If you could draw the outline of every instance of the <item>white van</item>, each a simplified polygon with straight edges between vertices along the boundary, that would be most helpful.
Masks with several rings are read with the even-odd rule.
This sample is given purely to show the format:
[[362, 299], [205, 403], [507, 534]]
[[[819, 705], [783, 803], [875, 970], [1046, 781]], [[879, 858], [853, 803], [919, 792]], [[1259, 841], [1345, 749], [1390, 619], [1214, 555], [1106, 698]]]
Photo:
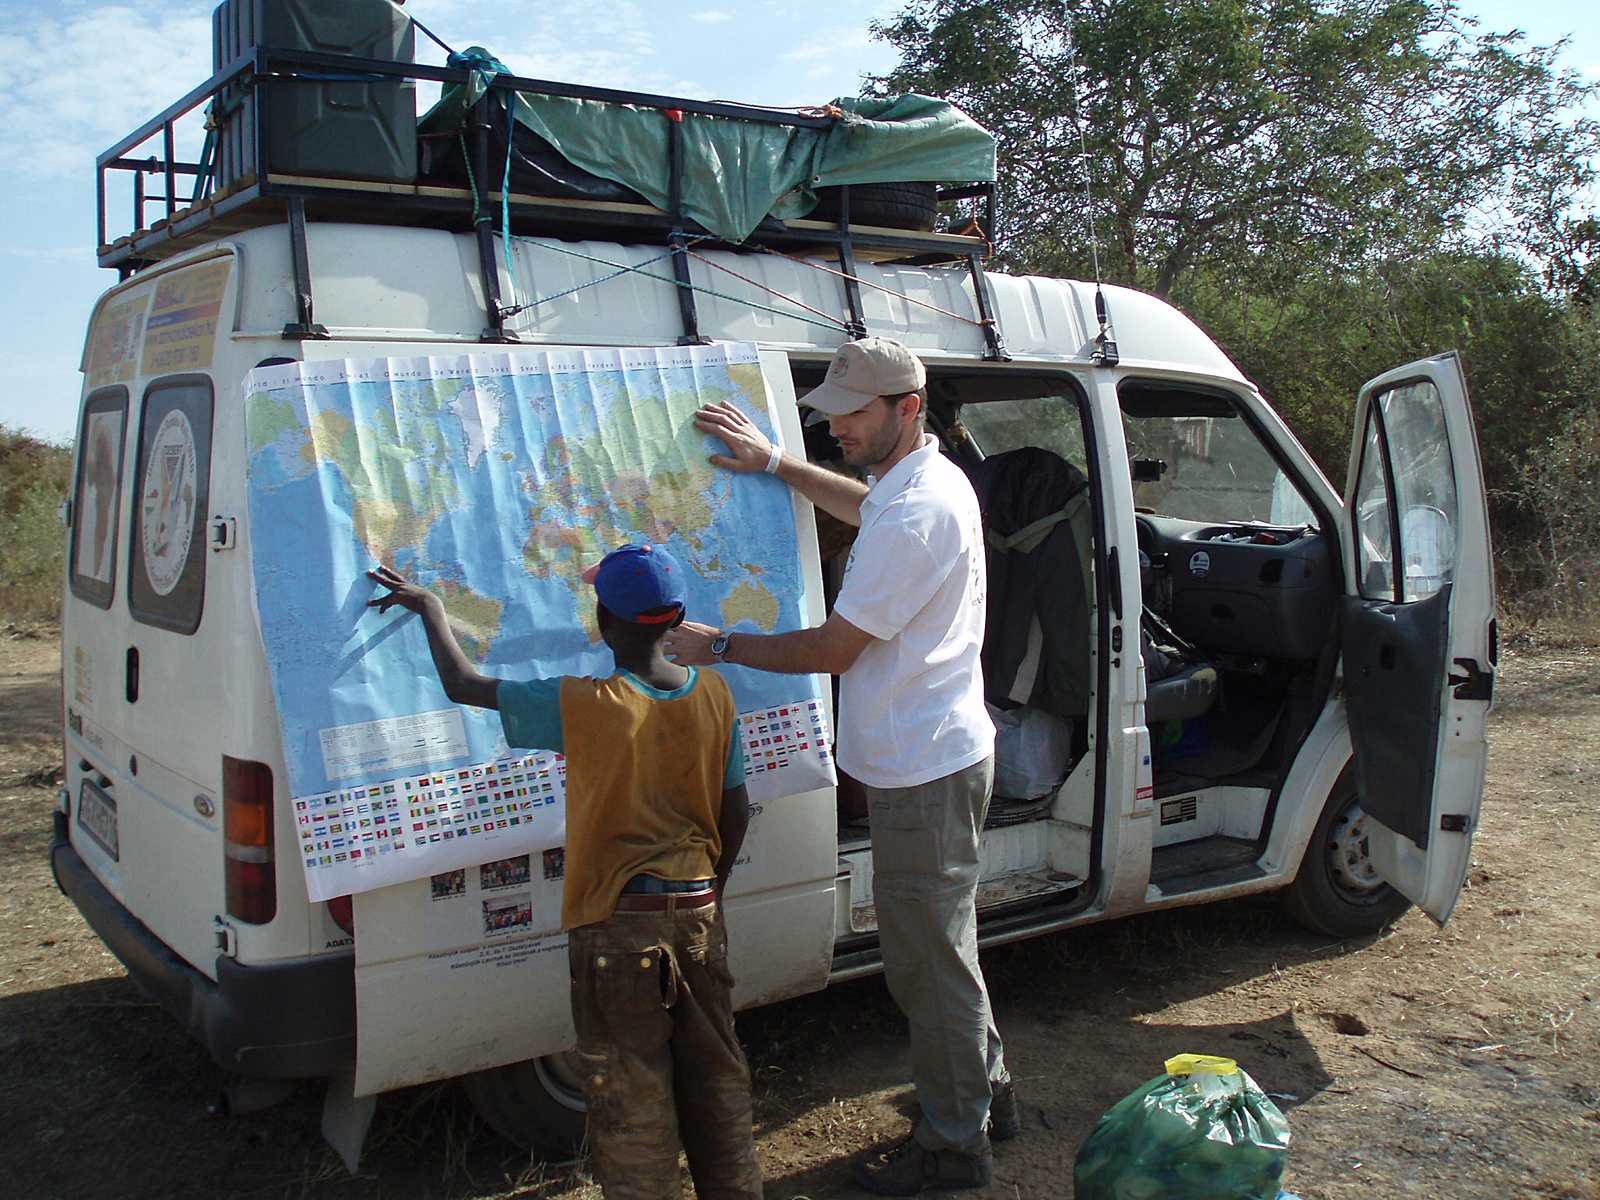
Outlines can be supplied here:
[[[1195, 324], [1162, 300], [1118, 287], [981, 272], [974, 238], [790, 221], [782, 231], [825, 247], [811, 258], [705, 249], [692, 265], [692, 313], [657, 244], [523, 237], [496, 242], [485, 279], [482, 233], [401, 223], [388, 196], [419, 204], [423, 186], [365, 185], [356, 221], [304, 220], [336, 185], [266, 174], [225, 202], [180, 211], [101, 250], [127, 276], [100, 299], [88, 329], [63, 610], [66, 764], [51, 855], [58, 882], [135, 979], [203, 1041], [246, 1098], [252, 1081], [322, 1077], [330, 1081], [324, 1128], [352, 1161], [378, 1092], [459, 1075], [489, 1122], [522, 1145], [557, 1153], [582, 1131], [581, 1091], [564, 1055], [572, 1041], [561, 933], [445, 920], [449, 903], [489, 901], [509, 867], [536, 895], [559, 892], [558, 846], [529, 844], [513, 859], [313, 903], [296, 854], [296, 824], [252, 572], [243, 381], [261, 364], [677, 345], [686, 337], [753, 346], [786, 443], [827, 459], [826, 426], [802, 428], [797, 405], [852, 330], [899, 338], [927, 363], [931, 428], [983, 497], [991, 553], [986, 682], [1002, 735], [1000, 779], [983, 838], [980, 942], [990, 945], [1124, 914], [1272, 890], [1308, 925], [1336, 937], [1376, 931], [1412, 904], [1445, 921], [1463, 884], [1483, 787], [1495, 641], [1488, 532], [1478, 454], [1459, 360], [1448, 354], [1380, 374], [1361, 392], [1344, 500], [1257, 391]], [[818, 788], [763, 807], [730, 890], [729, 917], [738, 1006], [760, 1005], [878, 970], [867, 832], [845, 788]], [[808, 621], [824, 619], [843, 544], [797, 500], [803, 563], [795, 601]], [[541, 302], [485, 314], [496, 288]], [[630, 205], [564, 207], [602, 225]], [[515, 198], [529, 221], [555, 203]]]

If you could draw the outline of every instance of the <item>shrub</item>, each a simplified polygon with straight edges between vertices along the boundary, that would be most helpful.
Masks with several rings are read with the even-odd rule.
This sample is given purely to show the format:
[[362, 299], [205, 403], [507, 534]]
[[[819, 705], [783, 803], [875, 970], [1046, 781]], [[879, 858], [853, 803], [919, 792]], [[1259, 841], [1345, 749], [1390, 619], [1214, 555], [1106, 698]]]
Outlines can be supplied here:
[[65, 532], [58, 518], [58, 506], [67, 496], [70, 484], [71, 448], [49, 444], [0, 425], [0, 621], [59, 620]]
[[1556, 632], [1593, 637], [1600, 622], [1594, 587], [1600, 576], [1600, 490], [1595, 487], [1597, 466], [1600, 462], [1600, 404], [1592, 403], [1569, 414], [1557, 433], [1533, 448], [1520, 467], [1522, 490], [1538, 517], [1537, 536], [1531, 536], [1522, 544], [1524, 578], [1508, 600], [1518, 616], [1530, 623], [1553, 625]]

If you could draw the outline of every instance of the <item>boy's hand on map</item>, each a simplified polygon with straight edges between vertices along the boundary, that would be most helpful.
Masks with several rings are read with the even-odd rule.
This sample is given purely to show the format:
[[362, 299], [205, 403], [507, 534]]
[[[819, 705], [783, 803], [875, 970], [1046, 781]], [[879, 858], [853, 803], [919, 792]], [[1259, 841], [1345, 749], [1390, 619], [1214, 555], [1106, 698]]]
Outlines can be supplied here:
[[772, 443], [741, 410], [731, 403], [724, 402], [703, 407], [696, 412], [694, 423], [697, 429], [719, 437], [728, 448], [729, 454], [710, 454], [709, 461], [714, 465], [738, 472], [759, 472], [765, 470], [772, 451]]
[[387, 566], [381, 565], [368, 571], [367, 575], [377, 583], [390, 589], [388, 594], [371, 599], [367, 603], [368, 607], [376, 607], [380, 613], [386, 613], [391, 606], [398, 605], [412, 612], [421, 613], [431, 604], [441, 603], [436, 595], [419, 585], [409, 581]]

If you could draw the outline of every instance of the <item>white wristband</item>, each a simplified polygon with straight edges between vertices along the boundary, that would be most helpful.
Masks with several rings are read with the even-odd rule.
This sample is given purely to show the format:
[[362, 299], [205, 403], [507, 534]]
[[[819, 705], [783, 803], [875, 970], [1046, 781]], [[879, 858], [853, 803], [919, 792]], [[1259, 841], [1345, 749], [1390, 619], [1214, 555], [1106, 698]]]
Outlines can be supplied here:
[[770, 450], [769, 458], [764, 468], [765, 473], [776, 474], [780, 465], [783, 453], [779, 446], [773, 445]]

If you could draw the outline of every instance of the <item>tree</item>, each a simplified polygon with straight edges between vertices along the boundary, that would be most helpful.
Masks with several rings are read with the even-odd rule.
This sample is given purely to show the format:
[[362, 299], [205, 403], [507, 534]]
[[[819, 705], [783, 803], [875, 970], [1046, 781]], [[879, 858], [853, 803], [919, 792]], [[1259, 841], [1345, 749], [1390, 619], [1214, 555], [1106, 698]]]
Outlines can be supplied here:
[[1000, 145], [1001, 254], [1014, 266], [1052, 274], [1105, 277], [1167, 296], [1201, 264], [1223, 265], [1259, 293], [1297, 287], [1308, 271], [1333, 274], [1381, 258], [1404, 257], [1494, 230], [1522, 246], [1540, 247], [1594, 175], [1597, 125], [1570, 113], [1595, 90], [1553, 67], [1558, 47], [1515, 51], [1516, 35], [1476, 35], [1451, 3], [1426, 0], [916, 0], [877, 31], [902, 53], [902, 63], [878, 86], [947, 96], [997, 133]]
[[1599, 400], [1592, 361], [1600, 349], [1581, 313], [1544, 291], [1537, 274], [1519, 258], [1494, 251], [1457, 249], [1375, 263], [1345, 275], [1318, 274], [1301, 281], [1296, 294], [1260, 297], [1208, 269], [1196, 273], [1186, 285], [1191, 306], [1205, 312], [1207, 329], [1280, 410], [1325, 469], [1340, 484], [1350, 444], [1352, 405], [1360, 384], [1385, 368], [1451, 348], [1462, 348], [1491, 502], [1503, 527], [1523, 522], [1520, 465], [1530, 451], [1558, 432], [1570, 412]]
[[1600, 218], [1589, 215], [1569, 218], [1560, 222], [1550, 249], [1545, 256], [1548, 264], [1546, 271], [1548, 284], [1576, 304], [1590, 307], [1600, 296]]

